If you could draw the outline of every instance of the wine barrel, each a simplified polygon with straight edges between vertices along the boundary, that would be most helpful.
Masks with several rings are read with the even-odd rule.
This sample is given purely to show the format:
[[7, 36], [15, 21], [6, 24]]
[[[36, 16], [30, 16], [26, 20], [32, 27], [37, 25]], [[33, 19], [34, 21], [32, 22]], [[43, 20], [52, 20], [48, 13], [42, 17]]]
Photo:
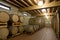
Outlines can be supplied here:
[[9, 27], [9, 29], [10, 33], [14, 35], [18, 32], [18, 28], [13, 26], [11, 27]]
[[34, 18], [30, 18], [29, 23], [29, 24], [34, 25], [40, 25], [41, 23], [41, 17], [36, 17]]
[[37, 23], [35, 18], [30, 18], [29, 20], [29, 24], [34, 25], [38, 24]]
[[18, 28], [20, 33], [23, 33], [24, 32], [24, 28], [25, 27], [21, 26]]
[[0, 28], [0, 39], [7, 39], [8, 33], [9, 35], [9, 30], [6, 28]]
[[33, 25], [35, 31], [39, 30], [39, 25]]
[[24, 28], [25, 31], [31, 33], [29, 32], [34, 33], [35, 32], [33, 26], [31, 25], [25, 25]]
[[18, 32], [18, 28], [16, 27], [12, 27], [12, 31], [11, 29], [12, 34], [16, 34]]
[[10, 14], [10, 21], [17, 22], [18, 22], [19, 18], [20, 17], [16, 14]]
[[9, 14], [8, 13], [4, 11], [0, 11], [0, 21], [3, 22], [7, 22], [9, 19]]
[[24, 17], [23, 16], [19, 16], [21, 17], [19, 18], [20, 22], [24, 22]]

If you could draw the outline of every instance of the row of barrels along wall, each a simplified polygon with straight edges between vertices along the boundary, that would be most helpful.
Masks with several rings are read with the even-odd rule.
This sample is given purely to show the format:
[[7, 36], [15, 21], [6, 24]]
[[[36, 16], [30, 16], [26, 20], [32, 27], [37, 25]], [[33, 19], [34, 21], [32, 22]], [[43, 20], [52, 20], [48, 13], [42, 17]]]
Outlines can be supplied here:
[[38, 25], [24, 25], [24, 31], [28, 33], [34, 33], [39, 30], [40, 26]]
[[[1, 16], [0, 17], [0, 22], [7, 22], [7, 27], [5, 28], [6, 27], [0, 28], [3, 30], [0, 30], [1, 34], [0, 35], [2, 35], [0, 38], [2, 39], [6, 39], [10, 32], [13, 36], [14, 35], [17, 34], [18, 30], [20, 33], [24, 33], [22, 32], [25, 31], [28, 33], [29, 31], [29, 33], [33, 33], [39, 29], [39, 25], [27, 25], [23, 27], [24, 26], [15, 27], [17, 26], [12, 26], [12, 23], [14, 23], [21, 21], [19, 22], [23, 22], [24, 21], [24, 17], [23, 17], [18, 18], [20, 17], [16, 14], [7, 14], [9, 13], [2, 11], [4, 12], [0, 12]], [[6, 19], [5, 20], [5, 18], [6, 18]], [[18, 20], [19, 20], [20, 21], [18, 21]], [[2, 26], [3, 26], [3, 25], [2, 24]]]
[[[0, 15], [0, 22], [6, 22], [8, 23], [6, 28], [5, 27], [4, 28], [1, 28], [2, 30], [0, 30], [1, 31], [1, 34], [0, 35], [2, 35], [0, 38], [2, 37], [2, 39], [7, 38], [8, 34], [11, 33], [12, 35], [15, 35], [19, 31], [20, 33], [23, 33], [24, 29], [26, 32], [30, 32], [33, 33], [33, 31], [35, 32], [37, 30], [39, 29], [39, 26], [38, 25], [27, 25], [27, 26], [24, 26], [24, 28], [21, 26], [21, 27], [15, 27], [15, 26], [12, 26], [12, 23], [19, 22], [20, 21], [20, 22], [23, 22], [24, 21], [24, 18], [22, 17], [19, 18], [19, 16], [17, 14], [8, 14], [7, 12], [4, 12], [4, 11], [0, 12], [1, 15]], [[4, 30], [6, 30], [5, 32]], [[18, 20], [20, 20], [18, 21]], [[2, 37], [2, 36], [4, 36]], [[4, 34], [3, 34], [4, 33]], [[6, 36], [5, 35], [6, 35]], [[4, 38], [3, 37], [4, 37]]]
[[[9, 28], [10, 32], [11, 35], [14, 35], [18, 33], [18, 30], [19, 30], [19, 32], [21, 33], [23, 30], [22, 29], [24, 28], [22, 26], [19, 26], [20, 27], [11, 25], [14, 23], [14, 25], [20, 25], [20, 23], [23, 23], [24, 20], [24, 17], [20, 16], [20, 17], [17, 14], [12, 14], [10, 15], [10, 20], [8, 21], [8, 25], [9, 27], [8, 28]], [[17, 22], [20, 22], [20, 23]], [[11, 17], [12, 17], [12, 18]], [[17, 24], [16, 23], [17, 23]], [[22, 31], [21, 30], [22, 30]], [[21, 31], [21, 32], [20, 32]]]
[[30, 18], [29, 23], [29, 25], [41, 25], [39, 26], [43, 28], [45, 25], [45, 18], [43, 17], [36, 17], [34, 18]]
[[18, 22], [18, 20], [21, 22], [23, 22], [24, 18], [25, 17], [19, 16], [16, 14], [8, 14], [8, 13], [4, 11], [0, 11], [0, 22], [8, 22], [9, 20], [14, 22]]
[[[22, 16], [20, 16], [20, 19], [18, 15], [14, 14], [8, 14], [8, 13], [4, 11], [0, 11], [0, 22], [1, 24], [0, 24], [2, 27], [0, 27], [0, 39], [6, 39], [9, 34], [9, 31], [11, 31], [13, 35], [14, 34], [18, 31], [17, 27], [15, 27], [11, 26], [11, 29], [9, 30], [9, 26], [8, 25], [12, 25], [13, 21], [14, 22], [18, 22], [19, 19], [20, 22], [24, 22], [22, 21], [24, 20]], [[2, 22], [3, 23], [7, 23], [6, 26], [7, 24], [7, 27], [3, 27], [4, 24], [2, 26]], [[19, 27], [20, 29], [21, 32], [21, 27]], [[8, 23], [9, 22], [9, 24]]]
[[29, 23], [29, 25], [40, 25], [40, 28], [47, 27], [49, 27], [53, 28], [54, 31], [57, 35], [59, 38], [59, 16], [57, 12], [56, 15], [52, 16], [49, 16], [49, 19], [45, 18], [45, 16], [40, 17], [30, 18]]
[[[32, 20], [31, 19], [29, 20], [30, 22], [29, 23], [30, 25], [24, 26], [24, 29], [26, 32], [32, 32], [32, 33], [35, 32], [35, 30], [39, 29], [39, 27], [45, 27], [45, 18], [44, 17], [40, 17], [40, 18], [37, 17], [37, 18], [34, 18], [34, 21]], [[17, 30], [17, 27], [12, 27], [12, 29], [11, 30], [14, 30], [12, 31], [12, 34], [16, 34], [18, 32], [14, 33], [16, 29], [16, 31], [19, 31]], [[17, 22], [16, 20], [11, 20], [14, 19], [11, 15], [12, 18], [10, 19], [10, 21]], [[4, 19], [1, 19], [1, 22], [4, 22], [2, 20], [4, 20], [6, 22], [7, 22], [6, 19], [4, 18], [5, 16], [3, 17]], [[40, 26], [36, 26], [36, 25], [40, 25]], [[33, 23], [31, 23], [31, 20]], [[22, 22], [24, 22], [22, 21]], [[36, 28], [36, 27], [38, 27]], [[20, 31], [21, 32], [21, 30]], [[0, 13], [1, 14], [1, 13]], [[2, 14], [3, 14], [3, 13]], [[5, 14], [5, 13], [4, 13]], [[3, 15], [2, 16], [3, 16]], [[2, 17], [1, 17], [2, 18]], [[7, 17], [6, 17], [7, 18]], [[4, 19], [5, 19], [5, 20]], [[41, 21], [40, 21], [41, 20]], [[56, 27], [55, 27], [56, 28]], [[21, 29], [21, 28], [20, 28]], [[23, 28], [22, 28], [23, 29]], [[14, 32], [13, 31], [14, 31]], [[7, 32], [6, 33], [7, 33]]]
[[[6, 28], [4, 24], [2, 25], [2, 23], [7, 23], [8, 20], [9, 20], [9, 15], [7, 14], [7, 12], [2, 12], [0, 11], [0, 22], [1, 24], [0, 24], [1, 26], [0, 26], [0, 39], [6, 39], [9, 33], [9, 31], [7, 27], [7, 24], [6, 24]], [[4, 25], [4, 28], [3, 25]], [[2, 27], [1, 27], [2, 26]]]

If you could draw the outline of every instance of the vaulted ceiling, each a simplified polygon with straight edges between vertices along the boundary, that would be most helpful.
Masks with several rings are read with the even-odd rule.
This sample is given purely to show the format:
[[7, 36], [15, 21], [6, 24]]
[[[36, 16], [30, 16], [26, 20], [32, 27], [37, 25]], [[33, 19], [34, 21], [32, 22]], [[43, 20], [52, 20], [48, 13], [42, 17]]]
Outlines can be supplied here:
[[[37, 15], [41, 13], [42, 13], [41, 10], [42, 8], [49, 8], [49, 10], [50, 10], [54, 9], [50, 7], [54, 7], [55, 8], [60, 6], [60, 0], [4, 0], [6, 2], [15, 6], [21, 10], [19, 11], [25, 11], [31, 14], [32, 15]], [[38, 5], [38, 3], [39, 1], [43, 1], [43, 5], [41, 6]], [[48, 9], [46, 9], [46, 10], [47, 10]]]

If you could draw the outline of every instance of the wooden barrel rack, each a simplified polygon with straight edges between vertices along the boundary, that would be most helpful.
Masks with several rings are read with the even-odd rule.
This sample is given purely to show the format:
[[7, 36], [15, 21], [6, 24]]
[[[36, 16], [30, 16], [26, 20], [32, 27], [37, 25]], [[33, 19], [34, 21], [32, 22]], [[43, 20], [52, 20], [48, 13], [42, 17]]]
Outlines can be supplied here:
[[0, 28], [7, 27], [7, 22], [0, 22]]
[[8, 25], [7, 27], [7, 22], [0, 22], [0, 39], [3, 40], [7, 39], [9, 32], [8, 27], [7, 29]]
[[21, 24], [23, 23], [17, 22], [13, 22], [12, 25], [12, 27], [17, 27], [18, 31], [16, 34], [12, 34], [12, 35], [8, 37], [11, 38], [17, 36], [23, 33], [20, 33], [18, 28], [23, 25]]

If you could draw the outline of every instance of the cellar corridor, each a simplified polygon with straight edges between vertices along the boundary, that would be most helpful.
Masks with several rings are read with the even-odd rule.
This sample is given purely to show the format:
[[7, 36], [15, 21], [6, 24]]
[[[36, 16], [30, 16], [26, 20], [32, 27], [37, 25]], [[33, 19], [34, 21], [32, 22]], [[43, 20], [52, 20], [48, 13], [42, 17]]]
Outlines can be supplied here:
[[35, 33], [31, 35], [27, 34], [23, 34], [19, 36], [17, 36], [13, 38], [9, 39], [10, 40], [57, 40], [57, 38], [55, 32], [52, 30], [54, 29], [48, 28], [44, 28]]
[[0, 0], [0, 40], [60, 40], [60, 0]]

